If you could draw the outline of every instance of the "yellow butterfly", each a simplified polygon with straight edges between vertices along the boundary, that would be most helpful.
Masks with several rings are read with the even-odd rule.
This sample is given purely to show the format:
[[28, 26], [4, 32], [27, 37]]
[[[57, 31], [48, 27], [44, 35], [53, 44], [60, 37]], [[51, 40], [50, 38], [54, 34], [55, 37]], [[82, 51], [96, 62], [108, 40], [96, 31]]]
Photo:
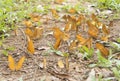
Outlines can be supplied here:
[[17, 71], [21, 69], [25, 59], [25, 56], [21, 57], [19, 61], [18, 62], [18, 63], [15, 62], [13, 57], [10, 55], [8, 55], [8, 59], [9, 65], [8, 63], [9, 68], [13, 71]]

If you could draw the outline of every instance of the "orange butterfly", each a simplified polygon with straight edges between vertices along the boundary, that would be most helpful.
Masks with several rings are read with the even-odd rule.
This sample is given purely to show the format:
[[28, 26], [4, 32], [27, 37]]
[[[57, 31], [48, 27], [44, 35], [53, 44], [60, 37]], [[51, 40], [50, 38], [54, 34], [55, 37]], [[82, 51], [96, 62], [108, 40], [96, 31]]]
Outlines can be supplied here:
[[54, 18], [58, 19], [59, 17], [59, 16], [56, 10], [55, 9], [51, 9], [52, 14]]
[[64, 30], [65, 32], [69, 32], [71, 29], [71, 23], [68, 22], [65, 27]]
[[59, 39], [60, 38], [61, 39], [63, 33], [59, 28], [55, 27], [52, 28], [53, 32], [53, 37], [54, 35], [55, 39]]
[[70, 19], [70, 15], [65, 15], [62, 17], [67, 23]]
[[33, 31], [29, 28], [26, 28], [25, 33], [27, 35], [32, 39], [39, 39], [41, 37], [43, 32], [43, 28], [35, 27]]
[[59, 45], [60, 47], [61, 39], [57, 39], [54, 46], [53, 45], [54, 49], [58, 49]]
[[25, 33], [27, 35], [31, 38], [32, 38], [34, 33], [30, 28], [26, 28]]
[[55, 0], [55, 3], [60, 4], [61, 4], [65, 1], [63, 0]]
[[78, 35], [76, 35], [78, 41], [80, 41], [80, 45], [77, 45], [81, 47], [81, 45], [87, 45], [89, 49], [90, 47], [91, 49], [92, 43], [92, 38], [91, 37], [87, 39], [83, 38], [79, 33]]
[[34, 14], [30, 14], [31, 19], [35, 22], [41, 21], [40, 20], [41, 16], [37, 14], [33, 13]]
[[83, 14], [80, 14], [77, 20], [77, 25], [81, 25], [82, 22], [85, 22], [85, 18]]
[[29, 53], [30, 51], [30, 54], [34, 54], [35, 51], [33, 41], [27, 36], [28, 42], [28, 44], [27, 49]]
[[75, 16], [65, 15], [63, 17], [67, 23], [64, 30], [67, 31], [73, 30], [77, 30], [77, 21]]
[[91, 17], [93, 21], [98, 22], [98, 20], [95, 14], [93, 12], [91, 16]]
[[98, 36], [99, 31], [97, 27], [94, 25], [92, 23], [89, 19], [87, 22], [87, 23], [89, 27], [88, 32], [88, 34], [94, 38], [97, 38]]
[[77, 11], [73, 8], [71, 8], [68, 12], [72, 14], [75, 14]]
[[85, 43], [86, 39], [82, 37], [83, 36], [79, 34], [77, 35], [76, 36], [77, 40], [81, 42], [79, 43], [82, 45]]
[[71, 16], [69, 17], [68, 18], [68, 24], [69, 22], [71, 26], [71, 30], [77, 30], [77, 21], [75, 16]]
[[72, 30], [76, 30], [77, 32], [77, 23], [75, 18], [72, 22], [71, 29]]
[[109, 54], [109, 50], [102, 45], [103, 44], [97, 43], [96, 44], [96, 48], [99, 49], [102, 55], [102, 56], [107, 57]]
[[101, 39], [102, 41], [106, 41], [107, 42], [109, 37], [107, 36], [102, 36]]
[[23, 21], [23, 23], [24, 23], [26, 27], [32, 27], [32, 22], [27, 20]]
[[56, 42], [54, 46], [54, 47], [56, 50], [59, 46], [61, 41], [67, 41], [69, 38], [69, 34], [65, 33], [58, 28], [57, 27], [53, 27], [52, 30], [54, 31], [53, 34], [54, 38], [55, 36]]
[[14, 71], [16, 70], [17, 71], [21, 69], [24, 61], [25, 60], [25, 56], [21, 57], [19, 61], [17, 62], [19, 63], [15, 63], [14, 58], [10, 55], [8, 55], [8, 60], [9, 64], [8, 65], [11, 70]]
[[74, 40], [70, 43], [69, 50], [74, 50], [77, 46], [77, 40]]
[[94, 38], [97, 38], [98, 36], [98, 32], [93, 29], [89, 29], [88, 32], [88, 34]]
[[109, 35], [110, 34], [110, 30], [107, 28], [105, 24], [103, 24], [102, 29], [102, 30], [105, 35]]

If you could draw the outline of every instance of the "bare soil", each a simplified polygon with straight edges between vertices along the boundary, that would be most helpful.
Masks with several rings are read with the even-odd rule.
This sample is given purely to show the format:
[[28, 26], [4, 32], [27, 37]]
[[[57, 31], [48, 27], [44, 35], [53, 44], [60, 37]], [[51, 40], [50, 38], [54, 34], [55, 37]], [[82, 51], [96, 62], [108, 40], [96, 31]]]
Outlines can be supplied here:
[[[26, 40], [23, 32], [25, 27], [24, 26], [24, 25], [19, 24], [20, 29], [18, 29], [18, 36], [15, 36], [14, 31], [9, 32], [10, 34], [10, 36], [6, 38], [3, 44], [3, 47], [0, 47], [0, 77], [0, 81], [20, 81], [20, 77], [21, 79], [22, 77], [23, 81], [86, 81], [89, 75], [89, 71], [90, 73], [93, 68], [95, 70], [96, 76], [100, 75], [98, 74], [102, 74], [104, 78], [107, 77], [113, 77], [113, 72], [108, 68], [97, 67], [91, 68], [87, 66], [90, 64], [95, 63], [95, 61], [96, 57], [92, 57], [94, 58], [90, 60], [86, 60], [82, 58], [82, 54], [80, 53], [76, 55], [77, 54], [71, 54], [69, 57], [69, 71], [68, 71], [64, 68], [62, 69], [58, 67], [57, 62], [61, 59], [65, 64], [65, 57], [60, 56], [55, 54], [56, 53], [49, 53], [48, 51], [50, 48], [51, 47], [47, 44], [49, 43], [54, 44], [55, 40], [53, 36], [50, 33], [52, 32], [47, 29], [55, 26], [62, 28], [63, 27], [65, 27], [65, 22], [61, 21], [57, 21], [57, 22], [53, 20], [49, 20], [47, 23], [43, 23], [42, 26], [44, 29], [43, 37], [41, 39], [35, 40], [34, 41], [35, 49], [35, 53], [34, 55], [30, 55], [26, 53]], [[19, 61], [17, 60], [22, 56], [26, 56], [26, 59], [20, 71], [11, 71], [8, 66], [8, 60], [6, 56], [2, 54], [1, 53], [5, 48], [6, 47], [15, 47], [15, 50], [13, 51], [9, 51], [9, 55], [10, 53], [15, 59], [15, 61]], [[110, 27], [110, 37], [109, 41], [112, 41], [119, 37], [120, 37], [120, 33], [119, 35], [120, 29], [120, 20], [113, 20], [113, 27]], [[46, 58], [47, 60], [47, 67], [45, 68], [43, 68], [43, 59]], [[60, 48], [61, 51], [65, 51], [66, 47], [65, 46], [67, 45], [63, 44], [62, 45]], [[108, 21], [103, 23], [109, 24], [107, 22], [110, 22], [107, 20], [103, 20], [106, 21]], [[45, 17], [48, 16], [50, 16], [50, 12], [47, 16], [46, 14]], [[72, 2], [68, 2], [73, 4], [74, 1]], [[44, 19], [40, 21], [44, 22]], [[113, 81], [117, 81], [115, 80], [110, 80]], [[47, 54], [47, 55], [44, 54], [48, 53]], [[51, 4], [53, 4], [52, 2]], [[56, 3], [55, 5], [57, 5]]]

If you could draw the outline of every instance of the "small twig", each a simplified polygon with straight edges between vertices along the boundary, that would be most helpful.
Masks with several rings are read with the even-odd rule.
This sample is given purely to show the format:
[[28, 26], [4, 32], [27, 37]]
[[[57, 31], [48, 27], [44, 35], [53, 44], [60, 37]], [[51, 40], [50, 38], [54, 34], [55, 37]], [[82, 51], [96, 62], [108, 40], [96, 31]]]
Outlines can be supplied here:
[[19, 27], [18, 26], [19, 29], [22, 33], [24, 37], [24, 43], [22, 47], [23, 48], [18, 48], [21, 50], [27, 54], [29, 54], [25, 51], [28, 50], [24, 47], [27, 45], [26, 40], [27, 42], [27, 38], [23, 30]]
[[[37, 69], [36, 67], [34, 74], [33, 79], [32, 81], [35, 81]], [[34, 59], [34, 62], [36, 62], [36, 59]]]

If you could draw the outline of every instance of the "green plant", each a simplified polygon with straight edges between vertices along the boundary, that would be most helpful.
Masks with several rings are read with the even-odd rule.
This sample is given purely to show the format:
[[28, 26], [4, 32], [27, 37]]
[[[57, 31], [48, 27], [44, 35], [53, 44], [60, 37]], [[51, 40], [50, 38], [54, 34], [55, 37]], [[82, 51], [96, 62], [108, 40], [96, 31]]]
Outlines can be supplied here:
[[120, 0], [97, 0], [97, 6], [101, 9], [110, 9], [118, 11], [120, 11], [119, 8], [120, 10]]
[[10, 51], [14, 51], [16, 49], [13, 47], [6, 47], [5, 49], [5, 46], [3, 51], [2, 49], [2, 53], [6, 56], [8, 56], [8, 52]]
[[115, 42], [110, 42], [111, 48], [112, 46], [112, 51], [115, 53], [120, 51], [120, 47], [119, 40], [117, 40], [118, 42], [119, 43]]
[[[111, 67], [112, 66], [113, 61], [109, 55], [108, 59], [104, 57], [101, 55], [101, 52], [99, 50], [96, 51], [98, 60], [96, 64], [90, 64], [89, 67], [95, 67], [95, 66], [98, 66], [98, 67]], [[112, 53], [110, 52], [110, 53]], [[111, 55], [111, 54], [110, 55]]]
[[51, 53], [54, 53], [60, 56], [64, 56], [64, 53], [58, 50], [54, 49], [54, 48], [51, 43], [48, 43], [48, 45], [50, 48], [50, 49], [46, 51], [45, 55], [47, 55]]
[[112, 70], [114, 74], [114, 75], [118, 81], [120, 81], [120, 70], [118, 68], [114, 67], [113, 66]]
[[89, 59], [93, 56], [94, 50], [93, 48], [89, 48], [91, 49], [87, 48], [89, 47], [83, 46], [78, 50], [82, 53], [83, 53], [83, 58], [85, 58]]

